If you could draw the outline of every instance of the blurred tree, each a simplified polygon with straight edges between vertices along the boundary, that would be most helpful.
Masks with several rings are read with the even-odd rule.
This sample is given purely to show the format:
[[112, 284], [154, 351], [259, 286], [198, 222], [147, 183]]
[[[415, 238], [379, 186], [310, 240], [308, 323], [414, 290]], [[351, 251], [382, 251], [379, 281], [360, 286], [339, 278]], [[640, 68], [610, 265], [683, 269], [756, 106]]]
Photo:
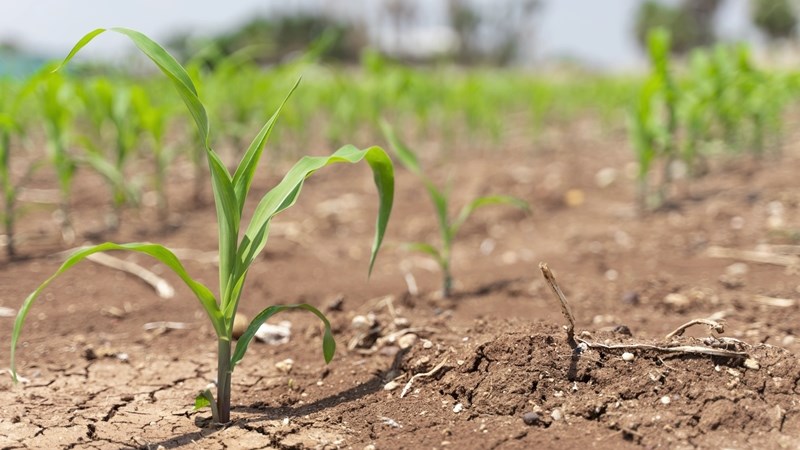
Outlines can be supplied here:
[[511, 63], [517, 56], [522, 46], [529, 43], [532, 38], [533, 20], [541, 5], [540, 0], [512, 0], [488, 2], [472, 2], [468, 0], [447, 0], [450, 25], [459, 38], [459, 50], [455, 56], [457, 61], [465, 64], [484, 63], [504, 65]]
[[790, 0], [751, 0], [751, 14], [753, 22], [759, 30], [763, 33], [771, 40], [789, 39], [794, 37], [797, 29], [797, 14]]
[[240, 50], [247, 48], [255, 61], [259, 63], [276, 63], [293, 54], [304, 51], [312, 44], [324, 36], [333, 36], [331, 43], [327, 46], [324, 58], [338, 60], [357, 61], [362, 48], [367, 45], [366, 31], [363, 26], [334, 19], [328, 16], [309, 13], [300, 13], [270, 18], [255, 18], [234, 30], [208, 38], [196, 39], [186, 34], [177, 35], [170, 39], [168, 46], [184, 59], [194, 57], [201, 51], [207, 51], [206, 64], [213, 65], [216, 58], [232, 54]]
[[416, 4], [408, 0], [389, 0], [384, 3], [384, 9], [388, 15], [393, 27], [394, 41], [394, 48], [395, 52], [402, 52], [403, 48], [403, 36], [407, 35], [409, 29], [412, 25], [416, 16]]
[[694, 48], [713, 44], [715, 40], [713, 21], [716, 12], [722, 4], [722, 0], [684, 0], [675, 7], [656, 0], [647, 0], [641, 4], [635, 19], [635, 34], [637, 41], [642, 49], [646, 49], [646, 39], [650, 30], [657, 27], [661, 27], [668, 30], [673, 37], [671, 52], [677, 54], [685, 54]]

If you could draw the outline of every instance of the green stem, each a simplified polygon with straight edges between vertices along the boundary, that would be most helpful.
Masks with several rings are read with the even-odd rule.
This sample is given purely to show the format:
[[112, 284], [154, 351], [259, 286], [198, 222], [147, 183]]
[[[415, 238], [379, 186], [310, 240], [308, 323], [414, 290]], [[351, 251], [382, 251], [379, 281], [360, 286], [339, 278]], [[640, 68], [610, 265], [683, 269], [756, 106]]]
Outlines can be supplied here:
[[217, 408], [219, 416], [216, 421], [223, 424], [230, 421], [231, 389], [231, 378], [232, 370], [230, 362], [231, 360], [231, 341], [225, 337], [218, 340], [218, 368], [217, 391]]

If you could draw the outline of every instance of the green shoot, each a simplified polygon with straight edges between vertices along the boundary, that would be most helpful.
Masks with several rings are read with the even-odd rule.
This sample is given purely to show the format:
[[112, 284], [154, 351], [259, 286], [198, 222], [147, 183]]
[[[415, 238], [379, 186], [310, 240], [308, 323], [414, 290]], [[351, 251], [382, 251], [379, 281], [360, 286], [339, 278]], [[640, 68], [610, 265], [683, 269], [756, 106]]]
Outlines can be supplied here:
[[[112, 194], [112, 211], [107, 218], [108, 231], [115, 231], [120, 226], [120, 219], [124, 205], [130, 203], [137, 203], [139, 195], [133, 184], [126, 179], [125, 168], [137, 143], [140, 127], [132, 110], [131, 87], [112, 81], [107, 78], [98, 78], [81, 92], [83, 101], [97, 129], [98, 141], [93, 141], [87, 138], [82, 141], [88, 152], [85, 162], [107, 180]], [[102, 142], [107, 127], [113, 143]], [[112, 154], [107, 156], [104, 146], [112, 149]]]
[[[266, 245], [272, 218], [295, 204], [306, 179], [316, 171], [332, 164], [366, 162], [372, 169], [379, 199], [379, 208], [369, 266], [371, 272], [388, 223], [394, 197], [394, 175], [391, 160], [384, 150], [376, 146], [361, 150], [351, 146], [344, 146], [329, 157], [304, 157], [295, 164], [278, 184], [260, 199], [248, 224], [242, 223], [243, 211], [250, 187], [265, 145], [281, 110], [282, 104], [261, 129], [244, 154], [235, 172], [231, 174], [209, 144], [209, 124], [207, 111], [197, 94], [197, 88], [183, 67], [158, 44], [139, 32], [123, 28], [112, 28], [115, 32], [125, 35], [170, 79], [190, 113], [196, 125], [210, 171], [216, 208], [219, 237], [219, 297], [215, 296], [210, 289], [194, 280], [186, 271], [177, 257], [163, 245], [149, 243], [122, 244], [106, 243], [85, 248], [71, 255], [56, 272], [26, 298], [17, 316], [12, 334], [11, 357], [12, 374], [16, 380], [15, 356], [20, 333], [26, 317], [34, 301], [56, 277], [93, 253], [114, 250], [124, 250], [142, 253], [154, 257], [178, 275], [195, 295], [209, 318], [218, 340], [217, 394], [215, 399], [211, 392], [202, 392], [196, 400], [196, 406], [211, 405], [214, 422], [225, 423], [230, 421], [231, 377], [236, 364], [241, 361], [256, 330], [274, 314], [287, 309], [303, 309], [317, 315], [324, 324], [323, 355], [327, 363], [334, 357], [335, 345], [329, 321], [313, 306], [305, 304], [270, 306], [255, 317], [233, 347], [233, 324], [249, 268]], [[107, 30], [97, 28], [79, 41], [65, 59], [62, 66], [94, 38]]]
[[417, 242], [408, 244], [409, 249], [426, 254], [435, 260], [442, 272], [442, 294], [444, 298], [452, 295], [453, 281], [451, 265], [453, 244], [458, 233], [462, 226], [475, 210], [490, 205], [509, 205], [527, 211], [529, 205], [522, 200], [515, 197], [502, 195], [483, 196], [474, 199], [462, 207], [457, 216], [453, 217], [449, 213], [450, 202], [449, 191], [440, 189], [423, 173], [418, 158], [415, 153], [402, 142], [389, 124], [381, 120], [381, 126], [385, 136], [398, 161], [421, 180], [434, 206], [439, 226], [441, 245], [437, 246], [424, 242]]
[[45, 72], [40, 77], [39, 99], [42, 110], [48, 144], [49, 159], [56, 171], [59, 184], [60, 197], [59, 212], [59, 219], [63, 241], [67, 244], [72, 244], [75, 240], [75, 234], [71, 219], [70, 202], [72, 183], [76, 168], [76, 162], [73, 156], [69, 153], [68, 148], [71, 137], [69, 130], [69, 125], [74, 114], [72, 110], [72, 103], [74, 99], [74, 89], [62, 74], [49, 74]]

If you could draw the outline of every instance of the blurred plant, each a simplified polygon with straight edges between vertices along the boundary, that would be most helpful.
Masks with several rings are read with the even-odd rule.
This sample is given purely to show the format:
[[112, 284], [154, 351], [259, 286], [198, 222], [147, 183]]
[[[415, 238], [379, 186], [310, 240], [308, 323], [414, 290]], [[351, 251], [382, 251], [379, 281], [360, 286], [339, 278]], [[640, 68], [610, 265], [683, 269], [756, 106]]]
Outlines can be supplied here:
[[60, 73], [50, 73], [50, 68], [46, 68], [37, 76], [38, 84], [38, 101], [44, 121], [45, 134], [47, 138], [49, 159], [56, 172], [59, 184], [60, 200], [57, 220], [60, 226], [63, 241], [68, 245], [75, 242], [75, 233], [71, 219], [71, 210], [70, 206], [72, 183], [76, 168], [76, 161], [67, 148], [72, 138], [70, 131], [76, 105], [76, 96], [74, 86], [67, 80], [66, 76]]
[[[140, 127], [131, 105], [131, 85], [113, 80], [106, 77], [99, 77], [79, 92], [84, 105], [92, 120], [95, 130], [95, 139], [84, 137], [81, 141], [87, 152], [81, 160], [107, 179], [112, 195], [112, 211], [107, 217], [107, 230], [112, 231], [118, 230], [123, 207], [127, 204], [138, 204], [140, 194], [134, 183], [129, 181], [125, 170], [138, 142]], [[111, 155], [107, 154], [106, 148], [111, 148]], [[110, 139], [106, 139], [107, 134], [111, 135]]]
[[38, 79], [32, 78], [12, 92], [8, 85], [2, 87], [9, 89], [0, 89], [0, 188], [3, 194], [3, 209], [1, 214], [6, 242], [6, 255], [11, 261], [17, 257], [15, 227], [19, 212], [17, 204], [20, 187], [24, 185], [40, 164], [36, 163], [29, 163], [22, 176], [15, 180], [12, 168], [12, 142], [24, 139], [28, 127], [22, 111], [23, 102], [36, 86]]
[[131, 97], [133, 108], [142, 131], [147, 138], [148, 148], [152, 154], [153, 166], [153, 185], [156, 196], [156, 206], [158, 218], [162, 226], [167, 224], [169, 211], [167, 191], [168, 171], [169, 165], [176, 153], [175, 149], [166, 146], [166, 135], [170, 117], [172, 113], [170, 105], [158, 104], [150, 93], [142, 87], [134, 86], [131, 92]]
[[418, 159], [415, 153], [406, 146], [398, 137], [387, 121], [380, 121], [386, 139], [400, 163], [421, 180], [435, 208], [439, 229], [441, 242], [439, 247], [425, 242], [417, 242], [408, 244], [409, 249], [427, 254], [436, 261], [442, 271], [442, 296], [449, 297], [452, 293], [453, 278], [451, 268], [452, 250], [455, 239], [461, 227], [474, 211], [479, 208], [491, 205], [509, 205], [527, 211], [529, 207], [527, 203], [515, 197], [502, 195], [483, 196], [474, 199], [461, 208], [457, 216], [452, 217], [449, 210], [450, 204], [450, 188], [442, 190], [436, 187], [430, 179], [423, 173]]
[[[651, 72], [642, 90], [636, 107], [630, 119], [634, 148], [637, 154], [639, 166], [639, 204], [642, 209], [647, 209], [652, 206], [659, 206], [666, 200], [667, 190], [673, 179], [672, 171], [673, 163], [678, 156], [676, 143], [677, 137], [677, 124], [676, 108], [678, 100], [678, 90], [671, 73], [669, 57], [670, 35], [665, 29], [657, 28], [650, 31], [648, 38], [648, 53], [651, 66]], [[660, 160], [663, 170], [663, 175], [660, 181], [657, 196], [651, 200], [648, 190], [651, 181], [653, 161]]]

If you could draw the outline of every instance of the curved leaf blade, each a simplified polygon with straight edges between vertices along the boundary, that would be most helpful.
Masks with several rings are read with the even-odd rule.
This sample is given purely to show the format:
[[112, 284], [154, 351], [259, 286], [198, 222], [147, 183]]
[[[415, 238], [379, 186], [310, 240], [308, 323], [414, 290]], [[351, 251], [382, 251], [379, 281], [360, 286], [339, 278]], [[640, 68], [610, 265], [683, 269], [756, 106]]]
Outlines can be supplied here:
[[441, 254], [441, 253], [437, 248], [430, 244], [422, 242], [414, 242], [403, 245], [409, 250], [414, 251], [426, 254], [434, 258], [440, 266], [444, 266], [444, 259]]
[[[209, 143], [210, 128], [207, 111], [199, 98], [197, 89], [188, 73], [165, 49], [145, 35], [137, 31], [119, 27], [109, 29], [128, 37], [172, 82], [193, 118], [205, 148], [211, 175], [220, 237], [219, 241], [220, 259], [220, 290], [224, 293], [228, 292], [229, 278], [225, 275], [235, 271], [236, 242], [238, 238], [241, 214], [237, 197], [229, 172], [217, 153], [212, 150]], [[77, 43], [59, 67], [64, 66], [75, 54], [95, 37], [107, 30], [101, 28], [88, 33]], [[228, 298], [223, 295], [223, 302]]]
[[327, 318], [316, 308], [308, 304], [294, 304], [292, 305], [274, 305], [267, 308], [260, 312], [251, 322], [243, 334], [238, 340], [231, 359], [231, 371], [235, 368], [236, 364], [241, 361], [245, 354], [248, 347], [259, 327], [267, 320], [276, 314], [282, 311], [292, 309], [300, 309], [308, 311], [317, 316], [323, 323], [325, 327], [323, 337], [323, 355], [327, 364], [331, 361], [335, 353], [336, 344], [332, 334], [331, 326]]
[[253, 140], [238, 166], [236, 171], [232, 178], [232, 182], [238, 203], [240, 216], [244, 206], [245, 200], [247, 197], [251, 183], [263, 152], [264, 147], [281, 112], [288, 100], [297, 88], [301, 80], [298, 79], [277, 109]]
[[415, 153], [403, 143], [389, 123], [385, 119], [380, 119], [380, 126], [387, 141], [397, 157], [403, 166], [416, 175], [421, 176], [422, 172], [419, 160]]
[[112, 250], [126, 250], [146, 254], [158, 260], [171, 269], [178, 275], [196, 296], [207, 313], [218, 336], [225, 336], [225, 326], [223, 317], [213, 294], [208, 288], [191, 278], [178, 258], [167, 248], [158, 244], [140, 243], [118, 244], [108, 242], [78, 250], [69, 257], [65, 261], [54, 274], [37, 287], [25, 300], [16, 317], [12, 334], [10, 356], [10, 361], [12, 376], [16, 380], [16, 371], [15, 360], [17, 343], [25, 320], [32, 305], [44, 289], [60, 275], [73, 266], [94, 253]]
[[503, 195], [493, 195], [476, 198], [472, 201], [463, 207], [456, 219], [452, 223], [450, 231], [451, 235], [455, 236], [460, 228], [463, 224], [475, 210], [486, 206], [495, 205], [509, 205], [520, 209], [527, 212], [530, 206], [524, 201], [516, 197]]
[[[329, 157], [303, 157], [289, 170], [281, 182], [262, 197], [245, 232], [239, 247], [237, 262], [239, 268], [236, 284], [245, 276], [250, 265], [265, 246], [268, 238], [269, 224], [273, 217], [290, 207], [296, 202], [305, 180], [319, 169], [338, 163], [356, 163], [365, 160], [372, 170], [374, 181], [378, 191], [379, 209], [376, 221], [376, 228], [370, 255], [369, 273], [371, 273], [378, 252], [381, 246], [392, 208], [394, 196], [394, 173], [391, 160], [382, 148], [375, 146], [362, 150], [352, 146], [344, 146]], [[236, 308], [236, 304], [228, 304], [224, 309], [225, 316], [230, 317]]]

